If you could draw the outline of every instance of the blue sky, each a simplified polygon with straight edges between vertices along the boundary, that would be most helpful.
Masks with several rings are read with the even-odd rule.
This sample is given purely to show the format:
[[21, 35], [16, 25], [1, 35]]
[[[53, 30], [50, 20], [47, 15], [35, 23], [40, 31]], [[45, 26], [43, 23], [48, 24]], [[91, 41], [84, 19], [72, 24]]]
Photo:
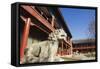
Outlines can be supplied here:
[[88, 26], [90, 22], [94, 19], [95, 19], [95, 10], [91, 9], [84, 9], [70, 8], [60, 8], [61, 11], [65, 21], [67, 24], [69, 29], [72, 34], [73, 38], [72, 37], [73, 40], [78, 39], [84, 39], [88, 37], [88, 33], [87, 35], [88, 30]]

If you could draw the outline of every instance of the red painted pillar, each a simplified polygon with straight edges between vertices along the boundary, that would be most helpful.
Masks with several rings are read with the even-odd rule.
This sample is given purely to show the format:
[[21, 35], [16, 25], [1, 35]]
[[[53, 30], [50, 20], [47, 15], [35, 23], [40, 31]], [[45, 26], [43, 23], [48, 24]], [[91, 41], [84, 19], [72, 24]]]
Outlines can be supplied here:
[[69, 49], [68, 48], [68, 44], [67, 46], [67, 50], [66, 55], [68, 55]]
[[71, 46], [69, 50], [69, 56], [71, 53]]
[[68, 50], [68, 56], [69, 54], [69, 48]]
[[67, 48], [66, 50], [66, 56], [67, 54]]
[[70, 55], [70, 47], [68, 50], [68, 55]]
[[61, 57], [63, 54], [63, 40], [61, 43]]
[[29, 35], [30, 23], [31, 22], [30, 18], [27, 18], [25, 22], [24, 30], [23, 30], [21, 42], [20, 51], [20, 61], [23, 62], [24, 53], [24, 49], [25, 49], [27, 45], [28, 35]]

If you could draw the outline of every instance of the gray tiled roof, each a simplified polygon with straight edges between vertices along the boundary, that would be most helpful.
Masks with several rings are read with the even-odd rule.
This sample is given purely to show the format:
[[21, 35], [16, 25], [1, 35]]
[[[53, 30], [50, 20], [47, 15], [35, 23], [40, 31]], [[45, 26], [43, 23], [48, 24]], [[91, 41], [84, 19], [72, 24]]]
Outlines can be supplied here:
[[73, 44], [82, 43], [95, 43], [95, 39], [82, 39], [78, 40], [73, 40]]

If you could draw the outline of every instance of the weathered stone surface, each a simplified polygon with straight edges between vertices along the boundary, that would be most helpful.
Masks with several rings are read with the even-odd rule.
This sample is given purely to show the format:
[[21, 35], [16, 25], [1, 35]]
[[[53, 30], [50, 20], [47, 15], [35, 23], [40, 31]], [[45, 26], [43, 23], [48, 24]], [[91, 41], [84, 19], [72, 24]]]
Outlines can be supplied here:
[[58, 61], [62, 61], [64, 60], [60, 58], [56, 56], [56, 55], [58, 48], [58, 43], [59, 43], [58, 39], [64, 39], [68, 36], [67, 35], [64, 31], [63, 29], [58, 29], [56, 30], [50, 34], [49, 35], [48, 40], [39, 42], [40, 43], [35, 43], [30, 46], [28, 46], [28, 48], [26, 50], [24, 58], [24, 63], [28, 63], [43, 62], [51, 62]]

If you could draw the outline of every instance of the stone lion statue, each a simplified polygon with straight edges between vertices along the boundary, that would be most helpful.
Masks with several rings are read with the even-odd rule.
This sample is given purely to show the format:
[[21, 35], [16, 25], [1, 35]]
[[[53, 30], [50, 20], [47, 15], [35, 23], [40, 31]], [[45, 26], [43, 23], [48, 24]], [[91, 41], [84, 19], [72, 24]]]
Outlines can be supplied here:
[[42, 42], [32, 44], [31, 46], [25, 49], [25, 54], [23, 63], [29, 63], [44, 62], [55, 62], [56, 60], [56, 56], [58, 48], [59, 41], [57, 40], [62, 39], [66, 39], [67, 35], [63, 29], [58, 29], [54, 31], [49, 34], [48, 39], [49, 40], [41, 41]]

